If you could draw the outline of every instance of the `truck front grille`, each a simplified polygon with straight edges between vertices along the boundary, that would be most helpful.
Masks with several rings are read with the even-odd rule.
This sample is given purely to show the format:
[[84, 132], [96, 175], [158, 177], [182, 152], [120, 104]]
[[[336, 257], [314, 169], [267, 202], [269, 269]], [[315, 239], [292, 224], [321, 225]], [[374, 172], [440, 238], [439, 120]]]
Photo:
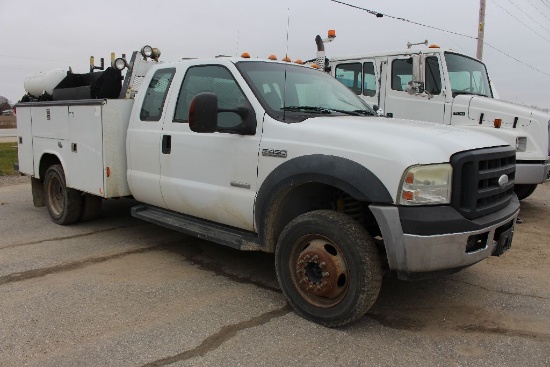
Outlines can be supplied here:
[[451, 164], [453, 168], [453, 188], [451, 205], [467, 219], [473, 219], [496, 212], [508, 205], [514, 192], [513, 190], [515, 178], [515, 150], [510, 146], [474, 150], [458, 153], [451, 157]]

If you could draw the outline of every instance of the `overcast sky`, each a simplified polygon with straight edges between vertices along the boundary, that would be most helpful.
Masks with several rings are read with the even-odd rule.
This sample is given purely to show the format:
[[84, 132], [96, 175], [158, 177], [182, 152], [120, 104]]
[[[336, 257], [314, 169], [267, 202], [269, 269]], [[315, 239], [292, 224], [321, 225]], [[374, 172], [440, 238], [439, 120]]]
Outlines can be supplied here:
[[[328, 29], [336, 29], [337, 39], [326, 47], [327, 57], [406, 48], [406, 42], [419, 42], [424, 40], [474, 56], [476, 52], [476, 40], [439, 31], [384, 17], [376, 18], [368, 13], [327, 0], [240, 0], [226, 1], [204, 0], [165, 1], [117, 0], [105, 1], [53, 0], [49, 1], [27, 0], [0, 0], [0, 27], [3, 43], [0, 52], [0, 94], [16, 103], [24, 94], [23, 82], [26, 76], [59, 67], [72, 67], [74, 72], [87, 72], [89, 56], [110, 58], [110, 52], [129, 54], [147, 44], [162, 49], [161, 61], [175, 61], [183, 57], [209, 57], [221, 54], [234, 55], [247, 51], [254, 57], [264, 58], [273, 53], [282, 58], [287, 48], [291, 59], [315, 57], [315, 34], [325, 36]], [[536, 71], [486, 46], [483, 59], [502, 99], [545, 108], [550, 108], [550, 0], [487, 0], [485, 41], [541, 72]], [[477, 37], [479, 0], [426, 0], [422, 1], [400, 0], [342, 0], [351, 4], [447, 30]], [[286, 40], [288, 14], [290, 14], [290, 29], [288, 47]]]

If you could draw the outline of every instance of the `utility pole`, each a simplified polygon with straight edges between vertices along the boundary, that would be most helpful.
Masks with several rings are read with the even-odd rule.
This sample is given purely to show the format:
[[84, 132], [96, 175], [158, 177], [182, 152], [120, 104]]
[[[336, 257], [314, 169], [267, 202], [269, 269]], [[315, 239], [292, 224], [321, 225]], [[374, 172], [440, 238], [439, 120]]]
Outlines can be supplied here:
[[479, 21], [478, 29], [477, 48], [476, 56], [480, 61], [482, 58], [483, 52], [484, 36], [485, 16], [486, 0], [480, 0]]

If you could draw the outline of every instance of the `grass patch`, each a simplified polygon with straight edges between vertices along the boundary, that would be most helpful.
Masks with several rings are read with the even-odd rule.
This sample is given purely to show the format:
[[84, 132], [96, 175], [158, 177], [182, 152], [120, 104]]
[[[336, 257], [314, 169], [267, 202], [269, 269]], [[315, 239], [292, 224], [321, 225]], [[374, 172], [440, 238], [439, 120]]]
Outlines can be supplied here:
[[15, 174], [13, 168], [13, 164], [18, 161], [18, 157], [17, 142], [10, 142], [8, 143], [0, 143], [0, 176], [5, 175], [10, 175]]

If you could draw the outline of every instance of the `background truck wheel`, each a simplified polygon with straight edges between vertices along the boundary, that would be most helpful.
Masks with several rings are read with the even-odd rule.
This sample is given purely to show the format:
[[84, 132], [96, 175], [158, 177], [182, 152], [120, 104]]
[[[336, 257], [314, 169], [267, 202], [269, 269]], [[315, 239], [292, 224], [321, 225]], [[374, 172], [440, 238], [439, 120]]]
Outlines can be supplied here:
[[518, 184], [514, 185], [514, 191], [516, 194], [519, 200], [522, 200], [530, 196], [535, 190], [537, 186], [537, 184]]
[[373, 239], [365, 229], [350, 217], [344, 214], [327, 210], [319, 210], [300, 215], [288, 224], [281, 233], [275, 250], [275, 265], [278, 279], [284, 294], [298, 315], [327, 327], [337, 327], [354, 321], [365, 314], [378, 298], [382, 280], [382, 270], [381, 261]]
[[100, 217], [101, 213], [102, 202], [102, 198], [98, 196], [89, 194], [84, 194], [82, 197], [82, 212], [80, 218], [81, 221], [89, 221], [94, 220]]
[[46, 173], [44, 183], [44, 196], [49, 213], [55, 223], [64, 225], [76, 222], [80, 217], [82, 210], [82, 200], [81, 193], [77, 190], [66, 187], [64, 172], [61, 165], [57, 164], [49, 167]]

